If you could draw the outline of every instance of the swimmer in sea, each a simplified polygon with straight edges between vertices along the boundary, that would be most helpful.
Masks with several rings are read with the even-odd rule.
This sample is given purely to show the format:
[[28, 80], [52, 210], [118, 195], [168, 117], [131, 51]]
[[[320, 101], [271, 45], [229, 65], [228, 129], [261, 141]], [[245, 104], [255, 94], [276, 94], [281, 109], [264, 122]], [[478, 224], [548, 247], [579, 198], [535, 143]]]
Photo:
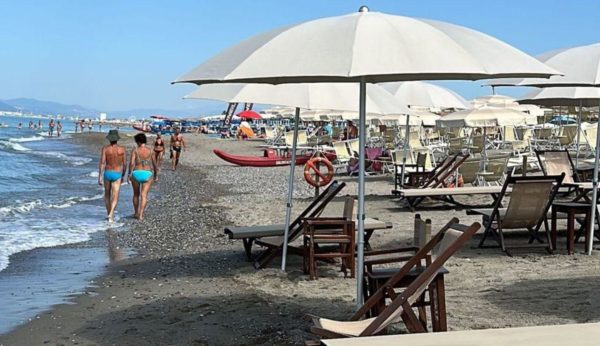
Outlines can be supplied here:
[[110, 143], [102, 148], [99, 166], [98, 184], [104, 187], [104, 200], [107, 213], [108, 222], [112, 222], [114, 217], [114, 212], [117, 206], [122, 178], [126, 172], [126, 156], [125, 149], [117, 144], [120, 137], [117, 130], [111, 130], [106, 137]]
[[144, 216], [144, 212], [147, 204], [147, 196], [153, 181], [157, 180], [157, 169], [156, 158], [153, 154], [153, 150], [146, 146], [147, 139], [145, 134], [140, 133], [134, 136], [136, 147], [132, 149], [130, 158], [128, 179], [131, 183], [133, 190], [133, 202], [135, 213], [134, 217], [139, 220], [143, 220]]

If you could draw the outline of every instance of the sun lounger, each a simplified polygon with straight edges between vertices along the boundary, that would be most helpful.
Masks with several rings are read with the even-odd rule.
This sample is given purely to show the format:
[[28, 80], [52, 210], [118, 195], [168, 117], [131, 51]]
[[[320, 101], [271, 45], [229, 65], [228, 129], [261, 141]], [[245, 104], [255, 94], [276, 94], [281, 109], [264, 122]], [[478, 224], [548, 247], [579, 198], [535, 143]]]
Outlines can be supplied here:
[[[525, 177], [508, 175], [499, 197], [498, 197], [493, 209], [472, 209], [467, 214], [477, 214], [482, 215], [485, 232], [478, 246], [483, 247], [486, 239], [490, 236], [495, 239], [502, 250], [509, 255], [504, 239], [504, 230], [511, 229], [526, 229], [530, 234], [529, 244], [521, 247], [533, 247], [532, 242], [536, 240], [551, 253], [551, 246], [547, 215], [565, 174], [557, 176], [531, 176]], [[501, 203], [507, 191], [512, 187], [512, 191], [508, 206], [504, 208]], [[543, 222], [547, 241], [544, 245], [538, 234]]]
[[413, 212], [421, 202], [427, 198], [439, 200], [448, 203], [456, 205], [463, 206], [463, 204], [458, 202], [454, 199], [455, 196], [466, 195], [490, 195], [493, 200], [492, 205], [497, 200], [502, 191], [502, 186], [473, 186], [471, 187], [434, 188], [396, 190], [397, 194], [405, 200], [408, 204], [410, 208]]
[[473, 346], [477, 345], [496, 346], [536, 345], [553, 346], [571, 345], [576, 346], [596, 346], [600, 337], [600, 323], [582, 323], [574, 324], [523, 327], [513, 328], [499, 328], [453, 331], [442, 333], [386, 335], [352, 339], [345, 338], [321, 340], [321, 344], [328, 346], [360, 346], [364, 345], [375, 346], [392, 346], [399, 345], [422, 346]]
[[[432, 294], [432, 289], [430, 285], [445, 262], [465, 244], [466, 244], [481, 226], [477, 223], [467, 226], [458, 224], [458, 220], [454, 218], [447, 224], [421, 249], [410, 259], [382, 286], [370, 297], [366, 301], [360, 309], [351, 317], [350, 321], [339, 321], [327, 319], [311, 315], [306, 316], [313, 324], [311, 332], [323, 338], [354, 337], [370, 336], [384, 332], [391, 324], [402, 320], [410, 333], [419, 333], [427, 331], [425, 323], [419, 319], [412, 309], [421, 304], [425, 293]], [[417, 268], [425, 268], [399, 295], [394, 289], [400, 281], [404, 279], [408, 273]], [[372, 308], [386, 298], [392, 300], [377, 317], [365, 318]], [[431, 313], [440, 313], [436, 310]]]
[[[225, 227], [225, 233], [228, 234], [230, 239], [243, 239], [244, 248], [249, 260], [252, 258], [251, 252], [252, 246], [255, 242], [258, 243], [262, 240], [269, 241], [268, 237], [273, 237], [272, 232], [280, 232], [274, 235], [283, 236], [285, 226], [281, 225], [262, 225], [258, 226], [236, 227]], [[315, 217], [319, 215], [333, 198], [344, 188], [346, 184], [334, 181], [306, 208], [299, 214], [299, 216], [290, 223], [290, 235], [296, 237], [301, 230], [302, 218], [309, 217]], [[260, 268], [268, 263], [276, 254], [266, 253], [268, 250], [261, 254], [257, 260]]]

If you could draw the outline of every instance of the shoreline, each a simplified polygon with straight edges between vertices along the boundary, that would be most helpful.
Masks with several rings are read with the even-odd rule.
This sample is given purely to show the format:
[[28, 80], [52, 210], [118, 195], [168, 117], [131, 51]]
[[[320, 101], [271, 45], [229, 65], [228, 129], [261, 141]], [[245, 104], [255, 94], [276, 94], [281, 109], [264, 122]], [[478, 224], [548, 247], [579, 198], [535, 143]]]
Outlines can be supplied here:
[[[257, 271], [246, 261], [241, 242], [229, 240], [223, 233], [223, 226], [281, 223], [285, 214], [286, 167], [261, 169], [228, 165], [211, 154], [212, 148], [223, 148], [234, 153], [257, 153], [257, 143], [215, 140], [199, 135], [188, 135], [188, 149], [183, 154], [182, 167], [175, 172], [165, 169], [159, 183], [152, 188], [147, 217], [143, 222], [126, 219], [127, 231], [117, 234], [118, 244], [138, 250], [138, 255], [112, 265], [96, 282], [97, 286], [74, 298], [73, 304], [56, 306], [33, 321], [0, 338], [0, 344], [175, 344], [222, 345], [299, 344], [309, 338], [308, 325], [302, 318], [306, 312], [345, 321], [354, 309], [355, 280], [344, 279], [337, 266], [319, 265], [319, 280], [310, 281], [302, 272], [302, 259], [294, 255], [288, 258], [288, 270], [284, 273], [279, 270], [279, 257], [268, 268]], [[554, 255], [532, 250], [507, 257], [497, 249], [478, 249], [474, 247], [480, 239], [481, 232], [447, 263], [446, 296], [449, 330], [456, 330], [598, 321], [600, 304], [592, 298], [600, 287], [600, 256], [566, 255], [563, 237], [559, 238], [559, 248]], [[411, 244], [414, 215], [389, 196], [392, 179], [367, 182], [367, 216], [393, 222], [393, 228], [375, 233], [370, 244], [377, 249]], [[477, 217], [465, 215], [464, 209], [442, 208], [428, 204], [434, 209], [418, 212], [425, 218], [431, 218], [434, 232], [455, 215], [463, 224], [481, 220]], [[297, 170], [294, 204], [294, 214], [299, 213], [313, 193]], [[343, 197], [331, 201], [323, 215], [334, 216], [341, 214]], [[356, 178], [342, 178], [348, 185], [340, 195], [355, 194]], [[401, 323], [393, 332], [404, 332]], [[509, 241], [524, 239], [510, 237]]]

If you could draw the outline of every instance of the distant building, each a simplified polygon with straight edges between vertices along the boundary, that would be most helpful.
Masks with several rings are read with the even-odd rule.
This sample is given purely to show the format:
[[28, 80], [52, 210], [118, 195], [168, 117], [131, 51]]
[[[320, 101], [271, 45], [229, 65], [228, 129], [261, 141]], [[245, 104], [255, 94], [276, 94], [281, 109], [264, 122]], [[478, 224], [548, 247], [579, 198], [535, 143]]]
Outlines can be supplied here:
[[107, 114], [103, 112], [102, 111], [99, 115], [100, 121], [105, 121], [107, 118]]

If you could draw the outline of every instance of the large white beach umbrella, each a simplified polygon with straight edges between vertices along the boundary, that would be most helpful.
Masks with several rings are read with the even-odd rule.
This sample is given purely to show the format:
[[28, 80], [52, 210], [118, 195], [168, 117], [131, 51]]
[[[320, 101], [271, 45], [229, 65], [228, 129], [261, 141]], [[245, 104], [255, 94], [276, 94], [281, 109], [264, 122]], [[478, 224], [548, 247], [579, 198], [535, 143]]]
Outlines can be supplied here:
[[398, 98], [404, 103], [412, 107], [437, 108], [435, 109], [444, 108], [465, 109], [471, 107], [469, 103], [461, 96], [455, 92], [449, 89], [430, 83], [418, 81], [412, 81], [408, 82], [392, 82], [382, 83], [378, 84]]
[[[560, 70], [563, 74], [559, 76], [554, 76], [549, 79], [541, 79], [533, 77], [517, 79], [503, 79], [490, 81], [486, 84], [493, 86], [533, 86], [543, 88], [586, 87], [600, 87], [600, 43], [556, 50], [541, 54], [537, 58], [549, 66]], [[592, 213], [588, 236], [593, 240], [593, 234], [596, 214], [598, 179], [598, 170], [600, 162], [600, 151], [596, 150], [595, 157], [594, 174], [592, 178], [593, 194], [591, 206]], [[579, 143], [580, 122], [581, 114], [581, 106], [578, 118], [578, 137], [577, 142]], [[587, 252], [591, 255], [593, 241], [589, 241]], [[589, 99], [586, 95], [582, 95], [581, 101], [584, 102]], [[597, 138], [596, 148], [600, 147], [600, 135]], [[600, 129], [600, 120], [597, 125], [599, 131]], [[600, 99], [597, 99], [597, 105], [600, 105]], [[569, 95], [568, 92], [562, 96]]]
[[534, 77], [545, 78], [559, 73], [519, 50], [499, 40], [474, 30], [443, 22], [371, 12], [365, 7], [361, 7], [359, 13], [313, 20], [273, 30], [250, 38], [220, 53], [177, 79], [175, 83], [187, 82], [199, 84], [237, 82], [278, 84], [283, 83], [318, 82], [355, 82], [359, 84], [360, 143], [358, 194], [357, 306], [362, 304], [362, 289], [365, 211], [364, 206], [364, 195], [366, 99], [366, 86], [368, 82], [454, 79], [473, 80], [487, 78]]
[[481, 128], [501, 126], [508, 126], [513, 125], [515, 126], [527, 124], [527, 114], [519, 111], [508, 108], [494, 107], [487, 106], [485, 107], [463, 110], [449, 114], [436, 120], [436, 126], [440, 128], [459, 128], [464, 127]]
[[[322, 115], [326, 115], [330, 112], [322, 108], [343, 112], [341, 117], [348, 116], [350, 120], [358, 119], [358, 113], [353, 111], [359, 108], [359, 90], [353, 85], [349, 83], [295, 83], [274, 85], [253, 83], [204, 84], [183, 98], [190, 99], [200, 99], [217, 100], [227, 102], [268, 104], [282, 106], [295, 107], [295, 125], [300, 121], [320, 121]], [[394, 96], [380, 86], [373, 84], [367, 84], [365, 101], [368, 116], [375, 116], [372, 114], [408, 114], [411, 110]], [[296, 154], [298, 126], [294, 126], [294, 130], [291, 153], [291, 159], [285, 222], [284, 239], [287, 239], [292, 208]], [[282, 270], [285, 270], [287, 250], [287, 245], [284, 245], [282, 260]]]
[[485, 83], [492, 86], [526, 86], [549, 87], [574, 87], [578, 86], [585, 87], [593, 86], [600, 87], [600, 43], [596, 43], [589, 45], [560, 49], [544, 53], [537, 56], [538, 59], [553, 68], [558, 69], [564, 74], [554, 76], [548, 79], [532, 78], [516, 78], [492, 80]]
[[[183, 98], [190, 99], [203, 99], [218, 100], [226, 102], [250, 102], [262, 104], [280, 105], [305, 109], [318, 110], [357, 111], [359, 104], [359, 91], [356, 86], [348, 83], [297, 83], [276, 85], [252, 83], [231, 83], [225, 84], [203, 85]], [[374, 84], [367, 84], [366, 105], [369, 114], [406, 114], [410, 111], [408, 107], [382, 87]]]
[[469, 101], [473, 108], [486, 107], [486, 106], [497, 107], [513, 107], [519, 105], [514, 98], [508, 96], [495, 94], [491, 95], [481, 96]]

